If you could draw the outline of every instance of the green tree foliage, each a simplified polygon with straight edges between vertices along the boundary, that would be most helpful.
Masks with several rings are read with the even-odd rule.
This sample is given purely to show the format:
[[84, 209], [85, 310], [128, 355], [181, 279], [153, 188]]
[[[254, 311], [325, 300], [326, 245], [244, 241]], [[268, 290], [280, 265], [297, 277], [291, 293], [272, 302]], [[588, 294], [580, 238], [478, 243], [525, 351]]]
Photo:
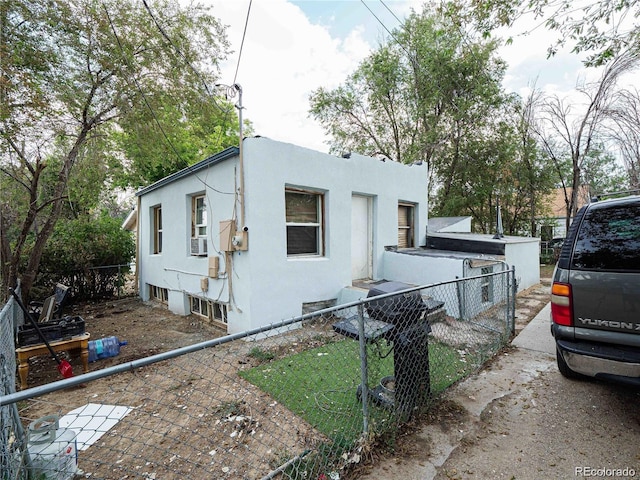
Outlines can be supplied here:
[[450, 19], [439, 14], [425, 13], [413, 13], [401, 28], [393, 32], [393, 37], [371, 54], [341, 86], [334, 90], [318, 89], [311, 95], [311, 113], [332, 136], [331, 151], [353, 150], [401, 162], [432, 161], [436, 152], [454, 131], [451, 122], [472, 114], [481, 116], [483, 107], [497, 100], [505, 65], [494, 57], [496, 42], [477, 42]]
[[548, 190], [549, 184], [531, 130], [532, 116], [525, 118], [518, 99], [504, 94], [501, 85], [506, 65], [496, 56], [497, 42], [483, 39], [461, 28], [459, 18], [447, 16], [442, 12], [413, 13], [391, 38], [363, 61], [343, 85], [333, 90], [319, 88], [311, 96], [311, 111], [332, 137], [331, 149], [336, 154], [348, 149], [405, 163], [425, 161], [430, 165], [430, 216], [472, 215], [475, 230], [488, 232], [495, 228], [495, 211], [498, 197], [506, 215], [505, 225], [509, 233], [535, 231], [534, 216], [539, 213], [538, 190]]
[[[188, 163], [211, 147], [214, 151], [232, 140], [233, 108], [220, 99], [221, 110], [215, 110], [207, 99], [207, 86], [215, 83], [219, 61], [226, 57], [228, 46], [224, 27], [205, 9], [197, 5], [161, 0], [152, 3], [153, 10], [147, 8], [147, 2], [135, 0], [54, 0], [46, 2], [22, 0], [0, 2], [0, 183], [4, 195], [0, 204], [0, 248], [3, 286], [14, 285], [21, 276], [23, 291], [28, 292], [35, 278], [44, 247], [61, 215], [72, 216], [95, 208], [96, 195], [108, 180], [137, 185], [150, 182], [168, 171], [157, 167], [165, 161], [178, 169], [183, 155]], [[175, 140], [175, 154], [167, 158], [167, 149], [157, 147], [168, 139]], [[30, 234], [34, 240], [19, 276], [19, 267]], [[146, 156], [157, 164], [143, 169]], [[218, 130], [207, 130], [208, 121], [220, 126]]]
[[[125, 164], [116, 161], [114, 166], [115, 172], [113, 176], [117, 185], [138, 187], [147, 185], [167, 176], [229, 146], [238, 144], [238, 118], [234, 105], [225, 100], [203, 96], [201, 91], [193, 89], [178, 91], [172, 96], [165, 90], [145, 94], [143, 101], [149, 108], [131, 111], [118, 122], [122, 130], [113, 134], [118, 149], [122, 151], [128, 160]], [[250, 134], [252, 128], [250, 123], [245, 122], [245, 134]]]
[[96, 291], [96, 284], [107, 284], [112, 288], [117, 285], [117, 274], [128, 269], [128, 267], [118, 268], [119, 265], [128, 265], [135, 256], [135, 242], [130, 232], [122, 230], [120, 220], [104, 215], [94, 219], [83, 218], [72, 220], [61, 220], [57, 223], [53, 233], [43, 252], [39, 272], [37, 284], [49, 291], [51, 286], [57, 282], [61, 282], [73, 287], [76, 294], [80, 292], [88, 293]]
[[581, 170], [582, 180], [582, 184], [589, 186], [589, 192], [592, 197], [606, 193], [620, 192], [625, 191], [630, 188], [629, 181], [629, 177], [622, 164], [618, 162], [613, 154], [608, 151], [604, 144], [600, 144], [593, 148], [586, 157]]
[[640, 30], [638, 19], [640, 15], [640, 2], [636, 0], [590, 0], [576, 3], [572, 0], [526, 0], [522, 1], [500, 0], [488, 0], [480, 2], [473, 0], [462, 2], [457, 0], [448, 2], [447, 8], [457, 14], [466, 22], [475, 21], [478, 27], [488, 35], [497, 28], [505, 26], [518, 26], [517, 20], [527, 16], [536, 26], [542, 23], [549, 29], [557, 32], [557, 38], [548, 47], [548, 55], [554, 55], [560, 46], [571, 44], [574, 53], [589, 52], [586, 62], [589, 65], [601, 65], [615, 58], [620, 52], [638, 46]]

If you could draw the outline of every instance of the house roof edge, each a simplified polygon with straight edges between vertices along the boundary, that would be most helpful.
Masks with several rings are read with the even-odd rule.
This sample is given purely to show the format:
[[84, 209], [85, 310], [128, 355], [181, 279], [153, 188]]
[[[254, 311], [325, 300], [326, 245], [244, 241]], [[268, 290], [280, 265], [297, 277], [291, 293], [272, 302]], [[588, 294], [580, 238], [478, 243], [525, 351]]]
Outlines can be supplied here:
[[165, 177], [152, 184], [137, 191], [135, 195], [139, 197], [180, 179], [228, 159], [239, 155], [239, 148], [235, 146], [231, 146], [222, 151], [210, 156], [203, 160], [197, 163]]

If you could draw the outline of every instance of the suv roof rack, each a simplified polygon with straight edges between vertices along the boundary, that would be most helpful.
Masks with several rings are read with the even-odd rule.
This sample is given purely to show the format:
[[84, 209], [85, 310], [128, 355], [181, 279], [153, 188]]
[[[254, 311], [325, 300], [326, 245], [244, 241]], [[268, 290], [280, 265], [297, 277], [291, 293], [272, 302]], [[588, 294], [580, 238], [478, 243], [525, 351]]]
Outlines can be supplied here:
[[607, 192], [595, 195], [591, 198], [591, 202], [596, 202], [608, 198], [616, 196], [624, 196], [636, 194], [640, 194], [640, 189], [635, 189], [631, 190], [628, 190], [612, 192]]

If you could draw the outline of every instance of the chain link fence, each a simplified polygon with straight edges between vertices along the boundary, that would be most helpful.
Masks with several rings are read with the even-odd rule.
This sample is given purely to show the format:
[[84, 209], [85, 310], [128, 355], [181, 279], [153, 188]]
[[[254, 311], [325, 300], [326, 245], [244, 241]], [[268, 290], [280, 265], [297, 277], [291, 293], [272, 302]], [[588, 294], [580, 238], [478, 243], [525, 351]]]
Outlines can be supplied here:
[[[282, 321], [275, 325], [212, 340], [15, 393], [3, 394], [2, 479], [23, 479], [29, 471], [37, 478], [146, 479], [324, 479], [353, 478], [354, 467], [366, 460], [379, 437], [392, 438], [408, 420], [423, 413], [437, 396], [451, 385], [475, 372], [507, 342], [513, 331], [515, 304], [514, 270], [418, 288], [394, 282], [373, 283], [367, 299]], [[15, 363], [3, 369], [3, 385], [15, 386]], [[18, 407], [20, 422], [5, 422], [5, 417], [17, 418]], [[19, 468], [5, 469], [6, 460]]]
[[[16, 403], [6, 404], [1, 401], [0, 414], [0, 469], [2, 480], [10, 478], [23, 478], [24, 464], [23, 456], [26, 437], [19, 414], [18, 407]], [[0, 312], [0, 399], [15, 392], [16, 384], [16, 369], [15, 340], [18, 326], [24, 324], [24, 316], [11, 296]]]

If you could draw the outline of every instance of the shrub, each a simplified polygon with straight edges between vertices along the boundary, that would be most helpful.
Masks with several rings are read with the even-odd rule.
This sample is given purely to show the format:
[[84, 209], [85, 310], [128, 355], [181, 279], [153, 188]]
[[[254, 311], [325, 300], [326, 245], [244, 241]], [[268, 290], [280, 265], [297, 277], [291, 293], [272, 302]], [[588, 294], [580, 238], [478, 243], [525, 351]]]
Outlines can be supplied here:
[[130, 232], [122, 230], [120, 220], [107, 216], [102, 216], [96, 219], [59, 220], [53, 233], [46, 246], [40, 264], [37, 286], [50, 292], [55, 283], [59, 282], [72, 287], [73, 296], [82, 299], [100, 297], [117, 293], [117, 289], [122, 285], [122, 274], [128, 272], [128, 266], [135, 254], [135, 242]]

